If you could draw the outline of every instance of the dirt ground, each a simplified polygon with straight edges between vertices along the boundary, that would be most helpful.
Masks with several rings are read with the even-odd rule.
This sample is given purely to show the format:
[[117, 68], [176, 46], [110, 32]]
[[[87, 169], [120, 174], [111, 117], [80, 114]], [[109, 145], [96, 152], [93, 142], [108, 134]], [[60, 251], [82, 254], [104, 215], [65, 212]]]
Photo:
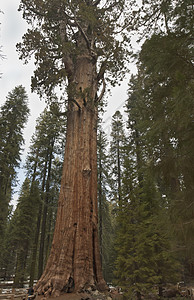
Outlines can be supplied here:
[[65, 294], [55, 298], [54, 297], [44, 298], [44, 296], [37, 296], [35, 300], [100, 300], [111, 299], [120, 300], [124, 298], [120, 295], [118, 294], [114, 295], [115, 294], [111, 294], [111, 297], [110, 294], [104, 295], [105, 294], [94, 295], [83, 293], [75, 294], [77, 293], [68, 293], [70, 294]]
[[[49, 300], [78, 300], [85, 299], [86, 295], [83, 294], [83, 295], [80, 294], [78, 295], [74, 293], [70, 293], [72, 294], [65, 294], [60, 296], [56, 298], [51, 297], [47, 298]], [[37, 295], [36, 300], [45, 300], [46, 298], [43, 297], [45, 296], [38, 296]]]
[[44, 296], [37, 296], [35, 300], [87, 300], [100, 299], [98, 300], [102, 299], [99, 295], [98, 297], [94, 296], [85, 294], [68, 293], [70, 294], [65, 294], [55, 298], [54, 297], [44, 298]]

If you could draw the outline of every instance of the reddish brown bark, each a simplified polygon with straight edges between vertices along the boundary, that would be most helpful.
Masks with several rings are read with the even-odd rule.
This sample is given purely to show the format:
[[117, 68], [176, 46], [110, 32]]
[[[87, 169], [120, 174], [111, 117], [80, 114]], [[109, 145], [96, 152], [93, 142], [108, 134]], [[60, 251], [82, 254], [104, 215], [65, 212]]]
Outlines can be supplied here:
[[85, 290], [89, 287], [94, 287], [100, 290], [106, 290], [106, 285], [102, 275], [99, 247], [97, 227], [98, 220], [97, 211], [97, 152], [96, 147], [97, 109], [94, 102], [97, 90], [97, 78], [95, 68], [95, 64], [89, 56], [81, 56], [77, 61], [73, 81], [73, 85], [78, 93], [74, 93], [75, 97], [72, 102], [72, 90], [70, 95], [69, 103], [66, 144], [64, 162], [57, 216], [54, 235], [51, 251], [45, 270], [36, 287], [37, 291], [46, 295], [58, 296], [62, 293]]

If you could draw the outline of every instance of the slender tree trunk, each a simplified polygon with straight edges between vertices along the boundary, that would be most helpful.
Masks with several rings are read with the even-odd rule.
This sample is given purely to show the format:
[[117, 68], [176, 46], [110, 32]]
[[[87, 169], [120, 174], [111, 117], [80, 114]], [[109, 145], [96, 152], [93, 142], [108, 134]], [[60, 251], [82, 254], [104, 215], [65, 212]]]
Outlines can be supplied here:
[[99, 239], [100, 247], [101, 261], [102, 259], [102, 248], [103, 250], [102, 243], [103, 245], [102, 236], [102, 217], [103, 205], [103, 201], [102, 184], [102, 167], [101, 154], [100, 152], [99, 165], [99, 181], [98, 196], [99, 200], [98, 198], [99, 206]]
[[142, 164], [141, 149], [139, 141], [139, 133], [137, 129], [135, 129], [135, 134], [134, 132], [135, 138], [134, 136], [135, 141], [136, 151], [137, 169], [138, 173], [138, 178], [139, 184], [142, 189], [143, 185], [143, 177], [142, 168]]
[[33, 286], [34, 281], [35, 277], [35, 273], [37, 260], [37, 254], [38, 244], [40, 232], [41, 219], [42, 213], [42, 203], [40, 203], [39, 208], [38, 215], [36, 223], [36, 230], [35, 234], [34, 241], [32, 249], [32, 255], [30, 271], [30, 286]]
[[29, 241], [26, 240], [20, 248], [17, 254], [16, 268], [14, 280], [13, 286], [16, 287], [23, 287], [25, 279], [26, 271], [26, 265], [28, 253], [29, 245]]
[[51, 235], [52, 221], [53, 215], [52, 208], [49, 208], [47, 219], [48, 219], [47, 224], [47, 234], [45, 244], [45, 252], [44, 250], [45, 256], [45, 261], [46, 263], [49, 255], [51, 243], [52, 242], [51, 237]]
[[120, 154], [120, 144], [118, 139], [117, 142], [117, 159], [118, 175], [118, 183], [117, 181], [118, 187], [118, 199], [119, 207], [121, 210], [121, 169]]
[[[96, 76], [95, 65], [92, 61], [91, 57], [85, 56], [80, 56], [76, 63], [74, 78], [73, 79], [76, 91], [75, 97], [69, 104], [67, 120], [67, 133], [64, 162], [56, 223], [52, 246], [50, 254], [45, 270], [36, 287], [37, 291], [47, 296], [49, 295], [58, 296], [62, 293], [74, 291], [83, 291], [90, 287], [95, 287], [100, 290], [106, 290], [106, 285], [102, 275], [98, 236], [97, 194], [97, 140], [96, 136], [97, 126], [97, 110], [94, 104], [94, 100], [97, 92], [97, 80]], [[73, 95], [69, 95], [69, 100]]]
[[40, 240], [39, 259], [38, 278], [40, 278], [42, 274], [43, 270], [44, 262], [44, 254], [45, 242], [46, 226], [47, 218], [48, 204], [49, 198], [50, 180], [51, 173], [52, 159], [53, 154], [54, 138], [50, 146], [49, 161], [47, 178], [46, 183], [46, 192], [44, 198], [43, 211], [42, 218], [41, 231]]
[[[37, 258], [37, 254], [38, 244], [40, 233], [41, 220], [42, 216], [42, 207], [43, 207], [42, 203], [40, 203], [39, 208], [39, 210], [36, 225], [36, 232], [34, 237], [34, 241], [32, 249], [32, 256], [30, 272], [30, 284], [32, 287], [34, 279], [35, 275], [36, 264]], [[47, 170], [48, 156], [48, 150], [47, 153], [46, 158], [45, 160], [43, 176], [42, 185], [42, 193], [44, 193], [46, 177]]]

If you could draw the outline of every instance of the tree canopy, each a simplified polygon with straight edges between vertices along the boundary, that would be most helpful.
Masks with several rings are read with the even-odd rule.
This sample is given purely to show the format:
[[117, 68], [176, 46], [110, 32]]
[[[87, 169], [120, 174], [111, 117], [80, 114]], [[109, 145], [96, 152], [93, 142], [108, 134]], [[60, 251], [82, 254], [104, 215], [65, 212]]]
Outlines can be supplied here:
[[126, 71], [126, 63], [128, 50], [126, 46], [129, 42], [125, 30], [127, 17], [129, 19], [129, 7], [130, 1], [123, 0], [117, 1], [104, 1], [100, 0], [84, 1], [79, 0], [71, 1], [63, 0], [45, 1], [29, 0], [31, 1], [21, 0], [20, 8], [23, 12], [23, 16], [32, 27], [23, 37], [23, 42], [18, 45], [20, 56], [26, 63], [34, 53], [36, 68], [32, 82], [32, 88], [41, 94], [45, 93], [50, 97], [50, 93], [56, 85], [63, 86], [66, 82], [67, 77], [69, 83], [75, 80], [73, 75], [78, 56], [87, 54], [88, 58], [97, 63], [97, 72], [98, 82], [103, 82], [106, 72], [106, 80], [108, 80], [113, 84], [121, 78]]

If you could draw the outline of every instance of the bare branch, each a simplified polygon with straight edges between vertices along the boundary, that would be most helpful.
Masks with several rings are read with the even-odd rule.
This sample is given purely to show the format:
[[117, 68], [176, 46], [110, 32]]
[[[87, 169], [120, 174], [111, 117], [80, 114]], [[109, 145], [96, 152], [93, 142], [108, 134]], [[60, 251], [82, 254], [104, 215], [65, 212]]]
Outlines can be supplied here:
[[91, 50], [91, 47], [90, 42], [86, 34], [81, 26], [77, 20], [75, 18], [75, 21], [78, 27], [81, 32], [81, 33], [83, 36], [86, 42], [88, 49]]
[[96, 0], [96, 2], [95, 0], [93, 4], [91, 5], [96, 6], [101, 2], [101, 1], [102, 0]]
[[104, 74], [106, 69], [106, 61], [107, 60], [103, 61], [100, 67], [100, 69], [97, 76], [98, 80], [98, 81], [104, 78]]
[[100, 102], [102, 99], [104, 95], [106, 89], [106, 85], [104, 77], [102, 81], [103, 85], [102, 90], [99, 96], [96, 100], [96, 102]]

